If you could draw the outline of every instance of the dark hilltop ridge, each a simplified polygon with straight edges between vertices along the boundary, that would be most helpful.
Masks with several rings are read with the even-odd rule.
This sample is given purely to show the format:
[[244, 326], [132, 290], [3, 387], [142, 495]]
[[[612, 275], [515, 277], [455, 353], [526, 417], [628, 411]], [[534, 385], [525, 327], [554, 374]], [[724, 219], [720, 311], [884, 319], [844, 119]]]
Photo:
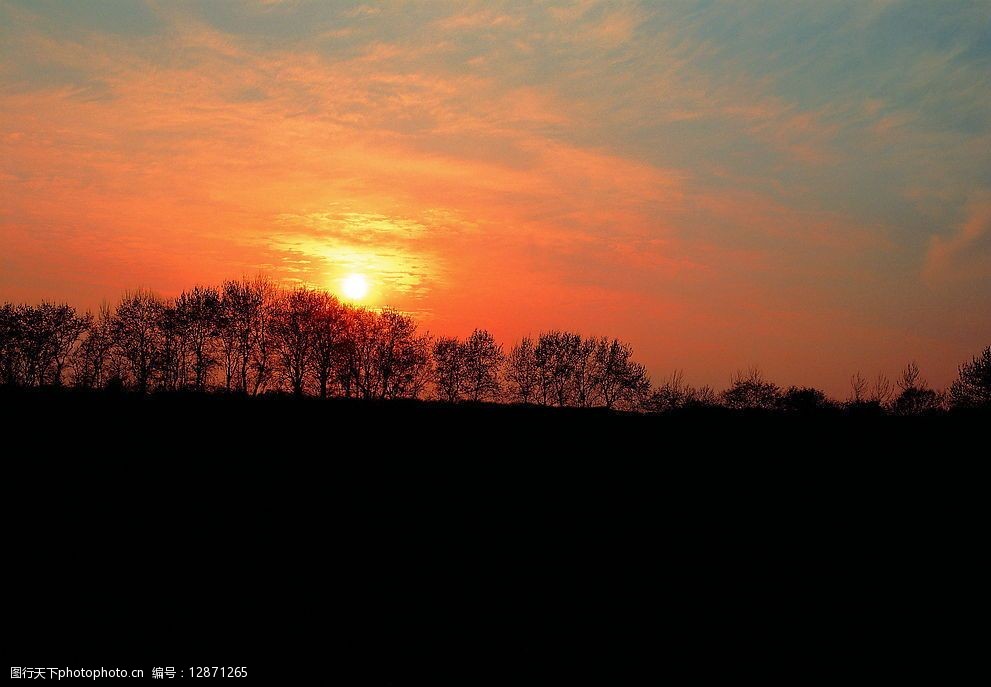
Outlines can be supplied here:
[[942, 649], [976, 642], [960, 621], [972, 602], [980, 566], [987, 416], [958, 412], [915, 418], [841, 415], [791, 416], [725, 410], [648, 415], [604, 410], [393, 400], [257, 398], [213, 394], [6, 390], [5, 432], [22, 435], [3, 458], [12, 522], [9, 612], [17, 627], [7, 649], [24, 665], [243, 665], [265, 685], [287, 676], [322, 675], [328, 662], [368, 684], [503, 684], [517, 674], [523, 684], [554, 684], [568, 674], [581, 683], [635, 682], [644, 675], [702, 678], [756, 675], [772, 681], [864, 665], [895, 672], [909, 653], [914, 674], [945, 675], [961, 669]]

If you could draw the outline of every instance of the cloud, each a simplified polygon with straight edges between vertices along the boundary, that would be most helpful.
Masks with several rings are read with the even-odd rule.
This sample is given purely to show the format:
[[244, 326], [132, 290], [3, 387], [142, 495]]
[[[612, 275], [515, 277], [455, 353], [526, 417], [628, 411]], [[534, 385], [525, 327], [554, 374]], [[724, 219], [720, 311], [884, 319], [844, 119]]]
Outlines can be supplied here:
[[644, 21], [640, 13], [629, 9], [617, 9], [609, 12], [595, 24], [592, 30], [593, 35], [605, 46], [614, 47], [630, 40], [635, 29]]
[[987, 279], [991, 277], [991, 191], [983, 191], [973, 195], [967, 207], [965, 219], [955, 232], [948, 235], [935, 235], [931, 238], [925, 258], [923, 273], [930, 281]]
[[486, 28], [487, 29], [503, 27], [518, 27], [523, 21], [522, 17], [486, 10], [470, 12], [465, 12], [449, 16], [439, 21], [438, 26], [443, 29], [449, 30]]
[[381, 9], [382, 8], [368, 5], [360, 5], [345, 12], [345, 16], [353, 18], [360, 17], [372, 17], [381, 14]]

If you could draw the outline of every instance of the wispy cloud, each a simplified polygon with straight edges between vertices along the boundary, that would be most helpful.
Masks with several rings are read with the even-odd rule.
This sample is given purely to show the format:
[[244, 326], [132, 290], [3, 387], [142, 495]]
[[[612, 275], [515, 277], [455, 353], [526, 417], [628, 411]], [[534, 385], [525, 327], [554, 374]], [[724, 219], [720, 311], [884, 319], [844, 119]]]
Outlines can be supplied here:
[[963, 223], [954, 231], [946, 235], [936, 235], [932, 237], [926, 256], [924, 268], [926, 276], [933, 280], [959, 280], [991, 282], [991, 191], [984, 191], [974, 195], [968, 205]]

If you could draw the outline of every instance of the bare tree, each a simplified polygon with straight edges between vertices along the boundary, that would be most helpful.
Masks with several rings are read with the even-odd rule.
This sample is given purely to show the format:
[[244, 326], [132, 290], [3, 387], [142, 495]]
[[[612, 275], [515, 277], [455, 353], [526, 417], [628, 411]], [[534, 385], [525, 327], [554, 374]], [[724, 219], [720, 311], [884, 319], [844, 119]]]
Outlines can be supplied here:
[[525, 382], [528, 399], [536, 390], [543, 404], [585, 407], [603, 405], [609, 408], [622, 407], [628, 409], [638, 408], [646, 399], [650, 391], [650, 381], [645, 368], [633, 360], [631, 346], [616, 339], [598, 338], [584, 338], [572, 332], [550, 331], [541, 334], [535, 347], [530, 342], [511, 352], [508, 374], [517, 389], [521, 389], [521, 382]]
[[315, 292], [305, 288], [298, 288], [283, 295], [279, 302], [271, 327], [273, 342], [281, 364], [283, 373], [295, 397], [302, 397], [316, 336], [317, 316], [322, 305], [322, 298]]
[[387, 309], [378, 315], [378, 321], [376, 329], [377, 341], [375, 349], [377, 373], [381, 398], [417, 398], [428, 380], [429, 364], [429, 335], [418, 335], [416, 322], [410, 317], [397, 311]]
[[576, 354], [581, 342], [581, 336], [572, 333], [559, 331], [551, 331], [540, 334], [535, 351], [537, 367], [540, 372], [542, 402], [562, 406], [572, 405], [574, 393], [573, 380]]
[[146, 393], [150, 388], [160, 363], [162, 339], [160, 324], [160, 316], [165, 304], [156, 296], [146, 289], [126, 293], [117, 307], [113, 317], [112, 332], [115, 346], [121, 353], [135, 387], [140, 393]]
[[107, 382], [112, 373], [116, 375], [113, 354], [114, 350], [113, 327], [113, 313], [108, 303], [102, 303], [97, 316], [87, 313], [88, 325], [81, 342], [72, 357], [72, 366], [75, 384], [82, 388], [102, 388]]
[[899, 388], [903, 390], [914, 389], [918, 388], [923, 389], [927, 387], [927, 382], [921, 378], [921, 373], [919, 368], [915, 361], [912, 361], [903, 369], [901, 377], [897, 383]]
[[[218, 321], [226, 390], [230, 391], [235, 388], [242, 371], [250, 358], [252, 315], [255, 308], [261, 306], [255, 300], [247, 282], [229, 280], [223, 283], [221, 294], [220, 311]], [[241, 390], [246, 392], [246, 378], [245, 385]]]
[[352, 387], [356, 396], [366, 399], [380, 397], [380, 384], [377, 361], [378, 327], [379, 321], [376, 314], [364, 309], [351, 309], [348, 319], [348, 338], [346, 346], [342, 352], [344, 385], [350, 397]]
[[540, 372], [537, 363], [533, 340], [529, 337], [525, 337], [513, 347], [508, 357], [505, 369], [505, 375], [512, 398], [524, 404], [532, 402], [535, 398], [540, 386]]
[[42, 303], [43, 308], [47, 305], [49, 312], [47, 319], [49, 323], [51, 334], [51, 348], [54, 367], [54, 383], [60, 387], [63, 383], [63, 373], [83, 334], [89, 326], [91, 318], [88, 312], [79, 316], [73, 308], [66, 304], [55, 305]]
[[323, 292], [316, 292], [317, 301], [314, 316], [313, 338], [311, 352], [313, 373], [316, 379], [320, 398], [327, 398], [328, 388], [332, 378], [344, 333], [344, 309], [336, 298]]
[[340, 335], [335, 356], [333, 373], [338, 387], [345, 398], [350, 398], [356, 395], [362, 395], [357, 386], [358, 363], [357, 342], [359, 335], [360, 320], [362, 311], [346, 304], [341, 304], [341, 320], [339, 324]]
[[42, 311], [28, 305], [23, 305], [18, 308], [18, 317], [20, 328], [20, 339], [22, 350], [24, 384], [30, 386], [45, 384], [45, 372], [50, 366], [50, 357], [47, 334]]
[[866, 400], [869, 384], [868, 380], [862, 376], [859, 371], [852, 376], [850, 381], [851, 387], [851, 391], [850, 402], [859, 404]]
[[605, 406], [610, 409], [619, 406], [629, 409], [637, 408], [646, 398], [650, 390], [650, 379], [643, 365], [634, 361], [632, 347], [628, 344], [615, 339], [611, 341], [601, 339], [595, 349], [595, 355], [601, 378], [597, 386], [601, 393]]
[[453, 403], [460, 400], [465, 374], [465, 366], [464, 349], [460, 341], [455, 337], [440, 337], [434, 343], [432, 348], [433, 358], [433, 377], [438, 394], [447, 401]]
[[219, 364], [216, 355], [217, 340], [220, 332], [221, 303], [219, 291], [212, 287], [195, 286], [189, 291], [185, 291], [176, 299], [175, 308], [177, 317], [185, 333], [189, 353], [191, 357], [192, 384], [195, 389], [200, 391], [205, 390], [210, 371]]
[[270, 328], [277, 311], [275, 302], [280, 295], [272, 282], [260, 277], [252, 281], [226, 281], [222, 287], [218, 325], [222, 365], [224, 372], [226, 389], [256, 394], [265, 386], [272, 374], [272, 344], [270, 340]]
[[[279, 291], [274, 283], [263, 277], [257, 277], [250, 285], [254, 298], [254, 302], [258, 304], [253, 310], [250, 322], [249, 358], [247, 362], [250, 372], [253, 376], [250, 386], [251, 395], [256, 395], [267, 386], [275, 373], [272, 327], [278, 313], [278, 305]], [[248, 374], [245, 373], [245, 388], [247, 389]]]
[[893, 394], [893, 387], [890, 381], [883, 373], [878, 373], [872, 384], [868, 400], [882, 407], [888, 404]]
[[501, 345], [497, 344], [493, 336], [486, 330], [475, 329], [465, 342], [461, 345], [464, 364], [463, 389], [468, 399], [476, 402], [494, 399], [498, 396], [500, 389], [500, 374], [505, 358]]
[[598, 350], [600, 342], [593, 338], [583, 338], [579, 336], [570, 352], [571, 356], [570, 384], [571, 388], [572, 403], [578, 407], [590, 407], [599, 405], [601, 388], [605, 380], [605, 367]]
[[407, 315], [391, 309], [376, 313], [363, 309], [351, 309], [346, 313], [347, 341], [342, 347], [339, 368], [346, 395], [352, 394], [365, 398], [413, 398], [419, 395], [429, 380], [430, 336], [417, 334], [415, 321]]
[[169, 390], [177, 390], [185, 387], [189, 369], [189, 361], [186, 330], [186, 324], [172, 303], [163, 302], [159, 315], [159, 328], [161, 339], [161, 349], [159, 361], [159, 384], [161, 388]]
[[5, 351], [3, 364], [8, 381], [30, 386], [61, 385], [66, 365], [87, 325], [87, 316], [81, 316], [69, 305], [43, 302], [37, 306], [23, 305], [13, 306], [5, 305], [0, 326], [4, 339], [0, 346]]
[[18, 306], [6, 301], [0, 309], [0, 383], [11, 386], [23, 383], [21, 370], [23, 365], [20, 327]]

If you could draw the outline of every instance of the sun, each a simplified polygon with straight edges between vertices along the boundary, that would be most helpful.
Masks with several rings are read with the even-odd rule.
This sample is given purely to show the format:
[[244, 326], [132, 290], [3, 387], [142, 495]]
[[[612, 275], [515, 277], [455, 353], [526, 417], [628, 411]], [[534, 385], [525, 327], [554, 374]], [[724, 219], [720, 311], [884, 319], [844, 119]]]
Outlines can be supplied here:
[[369, 286], [366, 277], [361, 274], [351, 274], [341, 281], [342, 294], [349, 299], [355, 301], [363, 299], [368, 294]]

